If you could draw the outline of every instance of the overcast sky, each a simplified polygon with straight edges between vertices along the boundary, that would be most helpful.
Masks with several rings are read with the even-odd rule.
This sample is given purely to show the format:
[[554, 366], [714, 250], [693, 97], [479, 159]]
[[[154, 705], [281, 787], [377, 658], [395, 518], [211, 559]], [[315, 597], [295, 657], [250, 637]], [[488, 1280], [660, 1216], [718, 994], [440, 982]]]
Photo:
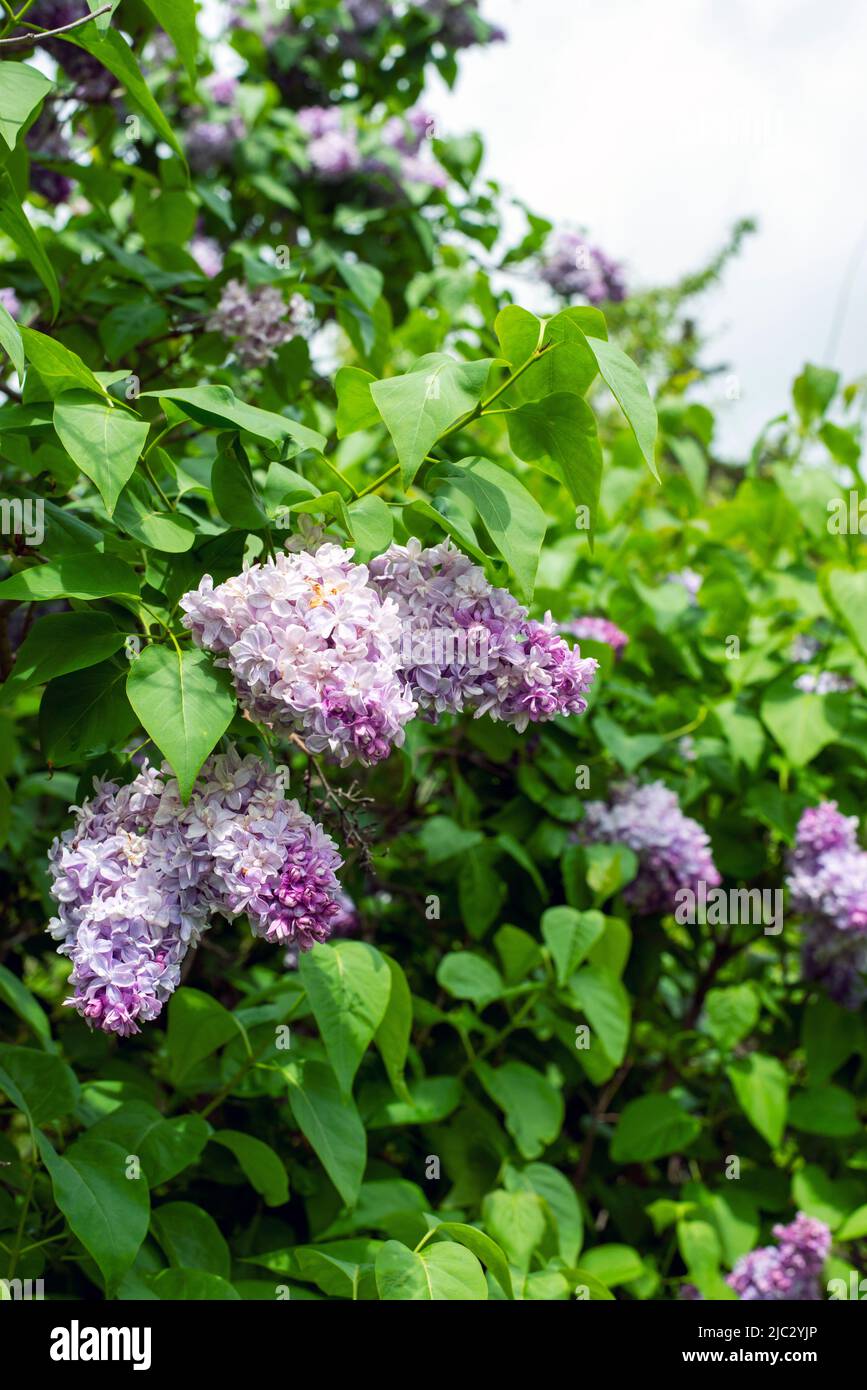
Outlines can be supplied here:
[[[740, 400], [720, 402], [726, 411], [722, 442], [730, 453], [742, 452], [765, 421], [786, 406], [789, 381], [807, 358], [826, 363], [836, 305], [858, 247], [867, 248], [867, 79], [867, 4], [862, 0], [482, 0], [483, 14], [508, 30], [509, 42], [461, 54], [461, 74], [454, 94], [438, 85], [429, 102], [446, 130], [479, 129], [487, 142], [486, 171], [553, 220], [585, 226], [609, 253], [625, 260], [635, 283], [660, 283], [701, 265], [722, 242], [728, 227], [741, 215], [756, 215], [761, 227], [728, 273], [722, 290], [706, 299], [703, 320], [716, 334], [710, 359], [731, 361], [739, 379]], [[855, 274], [832, 362], [850, 377], [867, 371], [867, 253]]]

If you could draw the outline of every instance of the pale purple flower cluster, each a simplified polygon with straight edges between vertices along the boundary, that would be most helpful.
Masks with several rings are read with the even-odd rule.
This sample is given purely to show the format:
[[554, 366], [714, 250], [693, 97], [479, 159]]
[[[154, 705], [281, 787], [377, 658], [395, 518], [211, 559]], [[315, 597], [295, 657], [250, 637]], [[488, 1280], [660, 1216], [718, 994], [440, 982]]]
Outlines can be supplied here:
[[336, 873], [342, 862], [332, 839], [293, 801], [284, 800], [284, 772], [270, 772], [257, 756], [241, 757], [235, 749], [208, 758], [186, 807], [167, 763], [159, 770], [146, 764], [129, 785], [95, 781], [95, 795], [76, 809], [75, 824], [56, 839], [49, 854], [52, 892], [60, 910], [47, 929], [73, 963], [70, 1005], [97, 1027], [126, 1036], [139, 1031], [138, 1023], [155, 1019], [179, 982], [181, 961], [209, 926], [212, 913], [232, 919], [246, 912], [254, 933], [274, 943], [306, 949], [328, 937], [345, 914]]
[[0, 288], [0, 304], [13, 318], [17, 318], [20, 314], [21, 308], [17, 295], [13, 289], [9, 287]]
[[234, 155], [235, 149], [246, 133], [245, 123], [239, 115], [234, 115], [223, 121], [204, 117], [193, 121], [188, 128], [186, 135], [187, 156], [191, 167], [196, 173], [207, 173], [229, 163]]
[[849, 693], [855, 688], [855, 682], [850, 678], [833, 671], [822, 671], [818, 673], [806, 672], [797, 677], [794, 682], [795, 688], [804, 693], [813, 693], [821, 695], [832, 693]]
[[626, 298], [626, 288], [621, 267], [598, 248], [590, 245], [578, 232], [560, 232], [547, 250], [541, 269], [541, 278], [558, 294], [564, 297], [581, 296], [594, 305], [606, 302], [620, 302]]
[[223, 253], [218, 242], [212, 237], [198, 233], [192, 237], [190, 244], [190, 254], [196, 262], [204, 275], [208, 278], [213, 278], [221, 273], [224, 260]]
[[787, 1225], [777, 1224], [772, 1228], [778, 1244], [759, 1248], [748, 1253], [739, 1259], [726, 1281], [742, 1301], [819, 1301], [821, 1297], [819, 1281], [831, 1244], [831, 1233], [826, 1223], [799, 1212], [794, 1221]]
[[232, 278], [223, 289], [219, 303], [207, 320], [206, 327], [232, 342], [241, 364], [246, 367], [262, 366], [269, 362], [282, 345], [298, 335], [307, 332], [310, 326], [310, 310], [306, 299], [301, 294], [293, 294], [288, 303], [277, 286], [265, 285], [251, 289], [241, 281]]
[[793, 909], [805, 918], [803, 965], [805, 978], [822, 984], [831, 998], [845, 1007], [856, 1008], [867, 999], [867, 854], [857, 843], [858, 818], [843, 816], [832, 801], [805, 810], [798, 825], [794, 850], [789, 856], [787, 881]]
[[446, 189], [448, 181], [446, 172], [430, 151], [428, 143], [435, 132], [435, 119], [423, 108], [413, 108], [402, 115], [393, 117], [388, 120], [382, 130], [383, 143], [398, 154], [400, 161], [399, 176], [406, 183], [419, 183], [440, 189]]
[[709, 837], [701, 824], [683, 813], [676, 794], [659, 781], [644, 785], [629, 782], [612, 786], [609, 802], [591, 801], [584, 805], [584, 816], [575, 829], [575, 839], [582, 844], [624, 844], [635, 852], [639, 861], [638, 877], [624, 889], [624, 897], [637, 913], [670, 912], [676, 907], [675, 895], [679, 889], [695, 889], [701, 881], [709, 887], [719, 886], [721, 878], [713, 860]]
[[400, 644], [401, 666], [419, 707], [433, 713], [474, 709], [476, 717], [487, 714], [523, 730], [530, 721], [549, 720], [558, 715], [583, 714], [598, 663], [592, 658], [581, 659], [579, 648], [570, 648], [547, 615], [543, 623], [528, 619], [527, 610], [507, 591], [490, 585], [482, 569], [447, 541], [424, 550], [418, 540], [412, 537], [406, 546], [394, 545], [370, 563], [371, 579], [385, 599], [395, 600], [404, 626]]
[[823, 645], [820, 639], [810, 634], [805, 633], [794, 636], [787, 652], [787, 658], [794, 663], [809, 663], [817, 656]]
[[602, 617], [586, 615], [572, 619], [561, 625], [562, 630], [581, 640], [590, 640], [604, 643], [612, 648], [616, 658], [620, 657], [630, 640], [628, 634], [611, 621]]
[[328, 107], [306, 107], [297, 112], [296, 118], [301, 129], [308, 139], [307, 154], [314, 172], [326, 180], [339, 179], [357, 171], [361, 165], [361, 158], [355, 129], [344, 124], [343, 114], [338, 106]]
[[404, 727], [417, 708], [399, 671], [398, 644], [401, 628], [397, 604], [382, 596], [368, 580], [368, 567], [352, 562], [353, 550], [325, 543], [315, 553], [279, 554], [276, 559], [254, 565], [215, 588], [210, 575], [181, 599], [185, 623], [200, 646], [218, 654], [218, 663], [231, 671], [240, 702], [252, 718], [278, 730], [298, 732], [311, 753], [328, 752], [346, 766], [354, 760], [373, 765], [404, 741]]
[[666, 575], [666, 582], [674, 584], [684, 589], [689, 597], [691, 604], [695, 605], [697, 601], [697, 596], [703, 584], [703, 576], [689, 567], [685, 567], [681, 570]]

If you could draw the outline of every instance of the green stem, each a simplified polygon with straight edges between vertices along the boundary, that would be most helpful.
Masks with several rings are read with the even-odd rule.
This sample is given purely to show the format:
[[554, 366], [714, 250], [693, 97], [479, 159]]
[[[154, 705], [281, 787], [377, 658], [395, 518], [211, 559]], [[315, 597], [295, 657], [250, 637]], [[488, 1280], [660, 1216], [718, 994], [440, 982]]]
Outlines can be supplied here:
[[400, 465], [396, 464], [358, 493], [357, 498], [361, 498], [377, 490], [380, 485], [399, 471]]
[[16, 1233], [14, 1246], [10, 1258], [7, 1278], [11, 1280], [14, 1275], [21, 1248], [25, 1223], [28, 1213], [35, 1180], [36, 1170], [34, 1153], [33, 1165], [31, 1169], [29, 1184], [25, 1196], [21, 1214]]

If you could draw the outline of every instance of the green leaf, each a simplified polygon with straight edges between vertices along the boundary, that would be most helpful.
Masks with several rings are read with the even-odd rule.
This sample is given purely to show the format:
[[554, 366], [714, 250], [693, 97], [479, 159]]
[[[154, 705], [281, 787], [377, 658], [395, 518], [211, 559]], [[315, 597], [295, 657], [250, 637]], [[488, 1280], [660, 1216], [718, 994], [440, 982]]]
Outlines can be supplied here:
[[822, 1221], [836, 1232], [850, 1215], [854, 1215], [854, 1210], [863, 1197], [863, 1183], [859, 1180], [850, 1179], [836, 1180], [831, 1178], [816, 1163], [808, 1163], [794, 1174], [792, 1181], [792, 1197], [795, 1207], [806, 1214]]
[[482, 1204], [482, 1219], [490, 1235], [503, 1248], [511, 1263], [526, 1273], [529, 1268], [534, 1253], [544, 1238], [547, 1226], [546, 1209], [542, 1200], [535, 1192], [494, 1190], [486, 1195]]
[[484, 458], [466, 458], [455, 464], [437, 465], [436, 476], [469, 498], [477, 510], [498, 552], [512, 569], [523, 597], [531, 600], [542, 545], [546, 531], [545, 514], [533, 496], [516, 477]]
[[824, 997], [820, 997], [806, 1004], [802, 1022], [802, 1043], [805, 1049], [808, 1075], [812, 1086], [819, 1086], [829, 1079], [848, 1058], [861, 1050], [864, 1044], [864, 1030], [861, 1018], [850, 1010], [841, 1007]]
[[160, 1300], [175, 1301], [240, 1301], [241, 1295], [235, 1287], [220, 1276], [197, 1269], [174, 1268], [162, 1270], [148, 1278], [150, 1287]]
[[302, 1069], [294, 1064], [283, 1069], [289, 1088], [289, 1099], [295, 1121], [321, 1161], [326, 1172], [345, 1203], [351, 1207], [355, 1205], [363, 1178], [366, 1161], [366, 1134], [354, 1102], [342, 1094], [333, 1071], [322, 1063], [306, 1061]]
[[708, 1030], [721, 1049], [728, 1051], [733, 1048], [753, 1031], [760, 1015], [760, 1002], [755, 986], [745, 984], [710, 990], [705, 1001], [705, 1010]]
[[18, 375], [19, 381], [23, 380], [26, 367], [26, 362], [21, 334], [19, 327], [15, 320], [4, 306], [0, 304], [0, 344], [8, 355]]
[[127, 304], [120, 304], [111, 309], [100, 321], [98, 328], [100, 340], [108, 357], [112, 362], [121, 361], [129, 351], [148, 339], [160, 336], [168, 330], [168, 317], [165, 310], [158, 304], [143, 299]]
[[839, 374], [831, 369], [815, 366], [808, 363], [793, 385], [793, 398], [800, 417], [804, 424], [809, 424], [824, 414], [836, 393], [840, 380]]
[[72, 1231], [95, 1261], [105, 1279], [106, 1293], [110, 1297], [133, 1263], [147, 1232], [149, 1220], [149, 1194], [146, 1180], [127, 1178], [127, 1155], [122, 1147], [112, 1142], [84, 1137], [75, 1141], [61, 1157], [44, 1135], [38, 1132], [37, 1141], [41, 1157], [51, 1177], [55, 1201], [67, 1220]]
[[862, 1127], [858, 1117], [856, 1098], [842, 1087], [826, 1083], [824, 1085], [811, 1087], [792, 1096], [789, 1104], [788, 1121], [795, 1128], [808, 1134], [846, 1137], [859, 1134]]
[[460, 1222], [446, 1221], [438, 1224], [436, 1228], [437, 1235], [444, 1235], [471, 1251], [476, 1258], [486, 1265], [509, 1299], [514, 1297], [512, 1282], [508, 1264], [502, 1249], [494, 1240], [477, 1228]]
[[640, 1255], [631, 1247], [619, 1244], [604, 1244], [584, 1252], [582, 1259], [582, 1268], [609, 1287], [630, 1282], [640, 1277], [643, 1272], [643, 1265]]
[[386, 1013], [391, 987], [391, 973], [382, 956], [372, 946], [356, 941], [339, 941], [332, 945], [318, 944], [302, 955], [299, 964], [300, 976], [305, 988], [330, 1061], [341, 1089], [347, 1096], [351, 1091], [354, 1077], [365, 1051], [373, 1039]]
[[[510, 388], [505, 399], [510, 404], [542, 399], [561, 392], [569, 392], [582, 397], [598, 373], [596, 358], [586, 335], [588, 320], [584, 309], [573, 307], [562, 311], [547, 321], [544, 327], [543, 344], [547, 349]], [[604, 321], [599, 314], [592, 321], [593, 332], [604, 333]]]
[[140, 478], [133, 476], [119, 496], [114, 513], [114, 519], [119, 528], [146, 547], [170, 554], [184, 553], [191, 549], [196, 539], [196, 527], [192, 518], [173, 512], [165, 511], [154, 505], [146, 486]]
[[55, 1049], [47, 1016], [33, 995], [23, 982], [5, 966], [0, 965], [0, 1000], [28, 1025], [45, 1051], [54, 1053]]
[[488, 1094], [505, 1114], [507, 1128], [515, 1140], [519, 1150], [524, 1157], [530, 1159], [538, 1157], [558, 1136], [563, 1123], [564, 1109], [562, 1096], [541, 1073], [522, 1062], [510, 1061], [495, 1069], [480, 1061], [475, 1064], [475, 1071]]
[[783, 751], [790, 763], [797, 767], [807, 766], [827, 745], [834, 743], [845, 729], [848, 718], [847, 699], [838, 694], [821, 694], [801, 692], [794, 687], [791, 674], [787, 674], [770, 686], [763, 697], [760, 709], [761, 718]]
[[170, 37], [192, 83], [196, 83], [196, 61], [198, 45], [197, 16], [197, 0], [145, 0], [146, 5], [161, 26]]
[[374, 1040], [379, 1051], [394, 1093], [401, 1100], [411, 1104], [411, 1098], [404, 1077], [404, 1072], [411, 1034], [413, 1017], [411, 992], [402, 967], [389, 956], [383, 955], [392, 977], [388, 1005], [376, 1032]]
[[556, 1168], [544, 1163], [529, 1163], [519, 1176], [546, 1202], [555, 1222], [560, 1256], [568, 1265], [574, 1265], [582, 1248], [584, 1227], [581, 1207], [574, 1187], [567, 1177]]
[[748, 1057], [734, 1060], [726, 1069], [740, 1107], [753, 1125], [771, 1147], [777, 1147], [781, 1142], [786, 1123], [789, 1079], [783, 1066], [777, 1058], [752, 1052]]
[[200, 1270], [228, 1280], [232, 1261], [229, 1248], [214, 1219], [200, 1207], [190, 1202], [178, 1201], [163, 1204], [153, 1211], [151, 1218], [152, 1231], [167, 1257], [171, 1266], [175, 1268]]
[[370, 494], [349, 503], [347, 510], [352, 537], [355, 544], [356, 558], [362, 562], [366, 562], [371, 558], [384, 552], [392, 542], [394, 529], [392, 515], [387, 505], [381, 497], [375, 494]]
[[542, 935], [554, 961], [558, 985], [564, 986], [579, 967], [596, 941], [601, 937], [605, 929], [605, 918], [597, 911], [579, 912], [571, 908], [561, 906], [548, 909], [543, 915], [541, 921]]
[[54, 424], [60, 441], [80, 470], [95, 483], [111, 516], [121, 491], [134, 472], [149, 431], [148, 424], [135, 418], [122, 408], [105, 404], [80, 391], [63, 392], [55, 401]]
[[246, 404], [238, 400], [230, 388], [222, 385], [208, 385], [191, 388], [163, 388], [159, 390], [141, 393], [143, 398], [151, 396], [174, 402], [191, 418], [202, 424], [219, 428], [229, 424], [256, 437], [274, 443], [291, 440], [301, 449], [323, 450], [327, 441], [324, 435], [284, 416]]
[[586, 506], [589, 520], [588, 533], [592, 538], [596, 524], [603, 464], [595, 416], [581, 396], [564, 392], [550, 396], [541, 401], [527, 402], [508, 414], [506, 418], [512, 450], [522, 460], [536, 463], [543, 471], [563, 482], [577, 506]]
[[687, 1113], [670, 1095], [660, 1094], [640, 1097], [627, 1103], [620, 1115], [611, 1145], [611, 1159], [617, 1163], [648, 1162], [688, 1148], [699, 1135], [701, 1127], [698, 1118]]
[[254, 1189], [262, 1195], [268, 1206], [280, 1206], [288, 1202], [289, 1190], [286, 1170], [278, 1155], [271, 1146], [252, 1135], [227, 1129], [218, 1131], [211, 1136], [213, 1141], [222, 1145], [232, 1152]]
[[170, 764], [177, 778], [182, 798], [187, 801], [202, 765], [230, 724], [235, 711], [235, 698], [228, 672], [214, 667], [211, 656], [196, 648], [178, 653], [173, 647], [149, 645], [132, 664], [127, 681], [127, 696], [143, 727]]
[[72, 1070], [57, 1055], [44, 1051], [0, 1043], [0, 1091], [4, 1091], [11, 1101], [26, 1114], [33, 1125], [39, 1126], [67, 1115], [75, 1108], [79, 1099], [79, 1085]]
[[3, 169], [0, 173], [0, 229], [14, 244], [31, 265], [48, 292], [54, 317], [60, 309], [60, 293], [55, 271], [36, 233], [30, 224], [22, 208], [20, 200], [7, 170]]
[[105, 662], [51, 681], [45, 689], [39, 709], [39, 737], [45, 760], [57, 768], [85, 760], [123, 744], [137, 726], [137, 720], [125, 693], [126, 669], [112, 662]]
[[417, 361], [409, 374], [370, 383], [370, 391], [395, 445], [401, 467], [401, 475], [404, 487], [409, 486], [431, 447], [452, 426], [480, 403], [491, 365], [491, 359], [460, 363], [442, 353], [431, 353]]
[[498, 313], [494, 323], [494, 329], [504, 358], [513, 369], [523, 365], [542, 345], [544, 330], [544, 322], [534, 314], [516, 305], [508, 305]]
[[25, 63], [7, 60], [0, 65], [0, 135], [11, 151], [15, 146], [20, 132], [30, 116], [54, 83], [37, 69]]
[[621, 408], [634, 434], [640, 450], [655, 479], [660, 481], [655, 461], [655, 444], [658, 426], [656, 411], [643, 377], [633, 361], [613, 343], [590, 337], [588, 341], [595, 356], [602, 376]]
[[0, 697], [5, 699], [32, 685], [41, 684], [55, 677], [99, 663], [123, 646], [124, 636], [107, 614], [92, 612], [48, 614], [36, 622], [19, 649], [12, 674], [0, 689]]
[[164, 1184], [198, 1160], [211, 1134], [210, 1125], [195, 1112], [168, 1119], [147, 1102], [133, 1099], [125, 1102], [90, 1128], [88, 1137], [108, 1140], [120, 1146], [127, 1155], [135, 1155], [140, 1159], [143, 1172], [151, 1189]]
[[[130, 104], [141, 113], [163, 140], [184, 160], [184, 151], [171, 122], [160, 107], [139, 67], [136, 56], [116, 28], [100, 32], [98, 25], [92, 22], [62, 36], [63, 41], [71, 43], [94, 56], [115, 76], [124, 88]], [[188, 8], [192, 0], [165, 0], [166, 7], [182, 13]]]
[[489, 1296], [483, 1269], [474, 1254], [462, 1245], [449, 1242], [432, 1243], [416, 1253], [397, 1241], [387, 1241], [378, 1253], [376, 1260], [376, 1278], [380, 1299], [384, 1301], [483, 1301]]
[[341, 256], [333, 254], [332, 261], [350, 292], [365, 309], [372, 311], [383, 291], [384, 279], [382, 272], [373, 266]]
[[835, 607], [842, 623], [848, 630], [863, 656], [867, 657], [867, 573], [835, 569], [829, 572], [827, 576], [828, 588]]
[[83, 554], [65, 554], [55, 561], [22, 570], [0, 584], [0, 600], [51, 601], [63, 598], [94, 599], [117, 596], [138, 599], [140, 591], [140, 580], [131, 567], [117, 558], [94, 552]]
[[594, 717], [594, 729], [605, 749], [620, 766], [628, 773], [632, 773], [644, 762], [660, 750], [664, 745], [664, 738], [653, 734], [641, 734], [629, 735], [611, 716], [601, 713]]
[[372, 374], [360, 368], [349, 366], [340, 368], [335, 377], [334, 384], [338, 402], [336, 417], [337, 437], [342, 439], [357, 431], [371, 429], [381, 423], [381, 417], [371, 394], [370, 386], [376, 379]]
[[78, 355], [59, 341], [34, 329], [22, 326], [20, 331], [26, 356], [37, 372], [41, 382], [52, 399], [67, 391], [92, 392], [109, 408], [107, 393], [99, 380]]
[[196, 1065], [226, 1043], [244, 1032], [237, 1018], [210, 995], [188, 987], [180, 987], [173, 996], [168, 1007], [167, 1049], [174, 1084], [179, 1085]]
[[453, 1076], [432, 1076], [408, 1082], [409, 1101], [398, 1099], [388, 1099], [366, 1118], [368, 1130], [406, 1125], [428, 1125], [437, 1123], [446, 1118], [457, 1108], [462, 1096], [461, 1082]]
[[438, 967], [436, 977], [440, 986], [458, 999], [472, 1000], [480, 1010], [501, 996], [504, 988], [503, 981], [497, 969], [483, 957], [468, 950], [448, 954], [442, 958]]
[[623, 1062], [629, 1038], [631, 1013], [629, 996], [618, 978], [609, 971], [594, 965], [585, 965], [569, 980], [568, 991], [588, 1020], [592, 1032], [591, 1052], [599, 1045], [609, 1062], [616, 1066]]
[[229, 525], [237, 529], [258, 530], [268, 526], [268, 517], [255, 484], [248, 464], [232, 447], [220, 452], [214, 461], [211, 474], [211, 489], [218, 512]]

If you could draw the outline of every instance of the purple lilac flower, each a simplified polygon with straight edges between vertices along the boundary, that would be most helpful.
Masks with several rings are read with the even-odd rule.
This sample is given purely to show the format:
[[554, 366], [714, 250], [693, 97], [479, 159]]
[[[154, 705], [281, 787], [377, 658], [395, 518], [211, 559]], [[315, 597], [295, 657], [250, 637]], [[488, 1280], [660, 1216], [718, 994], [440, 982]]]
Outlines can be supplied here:
[[215, 72], [207, 80], [205, 85], [211, 98], [218, 106], [233, 106], [237, 95], [238, 81], [236, 77]]
[[584, 615], [572, 619], [561, 625], [562, 630], [581, 640], [591, 640], [604, 643], [612, 648], [617, 659], [621, 656], [630, 639], [629, 635], [608, 619], [596, 616]]
[[13, 318], [17, 318], [20, 314], [21, 308], [16, 292], [10, 287], [0, 288], [0, 304]]
[[504, 40], [507, 36], [501, 27], [490, 24], [484, 20], [479, 12], [478, 0], [416, 0], [417, 7], [433, 19], [439, 21], [440, 27], [437, 37], [446, 47], [456, 49], [468, 48], [477, 44], [487, 44]]
[[342, 862], [331, 838], [293, 801], [284, 800], [284, 774], [270, 771], [254, 756], [242, 758], [235, 748], [208, 759], [186, 807], [167, 763], [159, 771], [146, 763], [129, 785], [95, 781], [95, 795], [75, 810], [75, 823], [54, 842], [48, 856], [53, 892], [59, 911], [47, 927], [61, 954], [71, 957], [73, 995], [65, 1002], [100, 1029], [126, 1036], [139, 1031], [139, 1023], [155, 1019], [179, 982], [181, 962], [209, 926], [212, 913], [232, 918], [246, 912], [254, 934], [274, 942], [306, 949], [327, 938], [344, 913], [336, 871]]
[[855, 688], [855, 681], [834, 671], [822, 671], [818, 673], [806, 672], [797, 677], [794, 682], [795, 688], [802, 692], [822, 695], [830, 693], [847, 693]]
[[417, 155], [423, 143], [435, 130], [435, 121], [432, 115], [421, 108], [414, 108], [399, 116], [391, 117], [383, 126], [382, 137], [385, 144], [405, 155]]
[[703, 577], [696, 571], [688, 567], [685, 567], [679, 571], [666, 574], [666, 582], [674, 584], [684, 589], [688, 595], [691, 603], [695, 607], [697, 600], [697, 596], [703, 584]]
[[481, 569], [448, 541], [425, 550], [414, 537], [404, 546], [394, 545], [370, 563], [371, 579], [385, 598], [396, 601], [403, 624], [400, 645], [401, 666], [419, 706], [432, 714], [473, 709], [477, 718], [486, 713], [523, 731], [530, 721], [550, 720], [556, 716], [583, 713], [598, 663], [592, 658], [582, 659], [559, 635], [548, 614], [543, 622], [529, 620], [526, 610], [506, 590], [492, 587]]
[[448, 177], [441, 164], [427, 152], [417, 155], [405, 155], [401, 157], [399, 173], [402, 182], [410, 184], [420, 184], [444, 191], [448, 185]]
[[355, 130], [328, 130], [318, 137], [311, 139], [307, 146], [307, 154], [314, 172], [324, 179], [339, 179], [357, 171], [362, 163]]
[[192, 122], [187, 130], [186, 141], [187, 156], [191, 167], [196, 173], [207, 173], [230, 162], [238, 143], [243, 139], [246, 129], [243, 119], [236, 115], [226, 120], [198, 119]]
[[579, 233], [560, 232], [548, 248], [541, 269], [541, 278], [558, 294], [564, 297], [581, 296], [593, 304], [622, 301], [627, 295], [621, 267], [598, 248], [591, 246]]
[[629, 782], [613, 786], [609, 802], [593, 801], [585, 803], [583, 820], [576, 826], [575, 837], [580, 844], [625, 844], [637, 854], [639, 862], [638, 876], [624, 891], [624, 897], [637, 913], [670, 912], [676, 907], [675, 894], [682, 888], [694, 889], [702, 881], [710, 887], [720, 885], [721, 877], [713, 861], [709, 837], [698, 822], [684, 815], [675, 793], [658, 781], [644, 785]]
[[[338, 910], [329, 923], [331, 939], [343, 939], [355, 935], [360, 927], [360, 920], [356, 905], [349, 894], [340, 888], [334, 900]], [[284, 953], [283, 964], [290, 969], [297, 969], [300, 952], [298, 945], [293, 945]]]
[[392, 7], [388, 0], [343, 0], [343, 7], [347, 12], [355, 31], [359, 33], [371, 32], [383, 19], [392, 18], [393, 12]]
[[224, 261], [223, 253], [218, 243], [214, 238], [201, 234], [197, 234], [192, 237], [190, 244], [190, 254], [196, 262], [204, 275], [208, 278], [213, 278], [221, 273]]
[[251, 567], [215, 588], [209, 575], [204, 577], [198, 588], [181, 599], [185, 623], [200, 646], [218, 654], [218, 663], [231, 671], [240, 702], [252, 717], [275, 729], [298, 732], [311, 752], [328, 752], [344, 765], [357, 760], [366, 765], [378, 762], [403, 743], [405, 725], [417, 709], [399, 667], [398, 642], [401, 627], [397, 604], [380, 594], [368, 580], [368, 567], [352, 563], [353, 550], [326, 543], [314, 553], [285, 554]]
[[831, 1232], [823, 1222], [799, 1212], [794, 1221], [787, 1225], [777, 1224], [772, 1228], [778, 1244], [753, 1250], [739, 1259], [726, 1281], [742, 1301], [819, 1301], [821, 1297], [819, 1281], [831, 1244]]
[[857, 845], [857, 817], [844, 817], [833, 801], [805, 810], [797, 827], [795, 848], [789, 856], [787, 881], [793, 909], [806, 919], [802, 963], [805, 978], [822, 984], [831, 998], [846, 1008], [856, 1008], [867, 999], [867, 854]]
[[310, 106], [299, 110], [294, 114], [298, 124], [303, 133], [310, 139], [317, 139], [327, 134], [341, 130], [343, 123], [342, 112], [338, 106], [327, 107], [317, 106]]
[[812, 662], [822, 648], [823, 644], [818, 638], [806, 633], [796, 635], [789, 646], [787, 653], [788, 660], [796, 664]]
[[297, 293], [287, 302], [276, 286], [262, 286], [252, 289], [238, 279], [232, 279], [224, 287], [217, 307], [208, 318], [206, 327], [232, 342], [242, 364], [246, 367], [261, 366], [270, 361], [282, 345], [310, 327], [309, 307], [303, 296]]

